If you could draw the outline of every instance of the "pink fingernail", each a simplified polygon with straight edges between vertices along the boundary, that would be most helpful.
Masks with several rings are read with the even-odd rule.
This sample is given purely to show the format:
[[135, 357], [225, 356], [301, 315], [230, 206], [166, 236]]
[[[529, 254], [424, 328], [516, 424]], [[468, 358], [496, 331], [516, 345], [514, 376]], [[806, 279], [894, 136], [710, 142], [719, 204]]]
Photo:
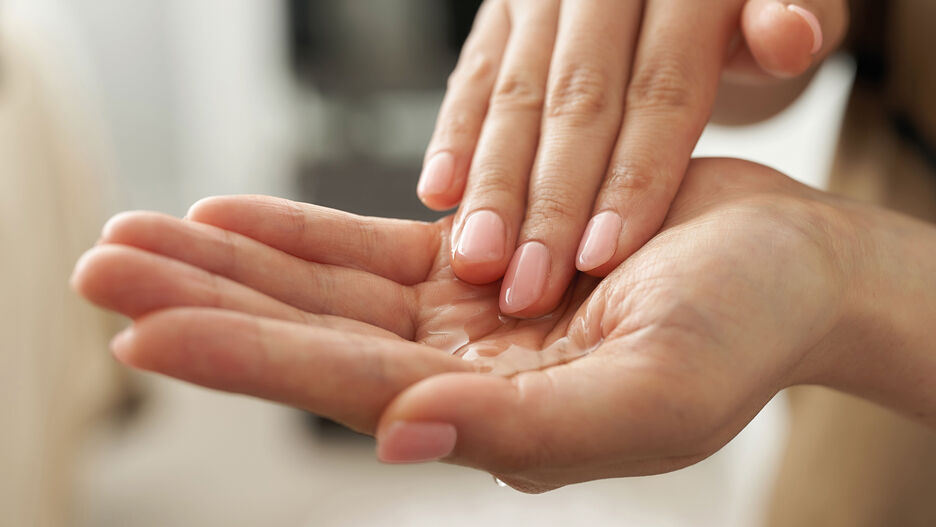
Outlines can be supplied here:
[[377, 455], [379, 460], [386, 463], [415, 463], [433, 461], [446, 457], [453, 452], [457, 438], [457, 430], [453, 425], [445, 423], [421, 422], [407, 422], [400, 421], [391, 424], [384, 433], [378, 435]]
[[592, 270], [608, 262], [614, 255], [623, 225], [622, 218], [616, 212], [607, 211], [598, 214], [592, 218], [588, 225], [580, 245], [577, 261], [577, 268], [583, 272]]
[[496, 262], [502, 260], [505, 254], [506, 236], [506, 225], [498, 214], [489, 210], [480, 210], [469, 215], [461, 232], [455, 251], [456, 257], [467, 262]]
[[417, 188], [417, 192], [419, 196], [434, 196], [443, 194], [451, 188], [454, 177], [455, 163], [454, 156], [449, 152], [440, 152], [432, 157], [426, 164], [422, 172]]
[[803, 18], [810, 28], [813, 34], [813, 46], [810, 53], [814, 55], [819, 52], [822, 48], [824, 38], [820, 21], [812, 12], [800, 6], [791, 4], [787, 6], [788, 10], [798, 15]]
[[546, 246], [539, 242], [528, 242], [520, 247], [515, 254], [505, 275], [500, 303], [500, 308], [502, 312], [507, 314], [519, 312], [533, 305], [542, 296], [549, 268], [549, 252]]
[[113, 355], [119, 359], [123, 360], [123, 358], [129, 351], [129, 346], [133, 338], [133, 334], [134, 330], [132, 326], [123, 330], [113, 337], [110, 343], [110, 348]]

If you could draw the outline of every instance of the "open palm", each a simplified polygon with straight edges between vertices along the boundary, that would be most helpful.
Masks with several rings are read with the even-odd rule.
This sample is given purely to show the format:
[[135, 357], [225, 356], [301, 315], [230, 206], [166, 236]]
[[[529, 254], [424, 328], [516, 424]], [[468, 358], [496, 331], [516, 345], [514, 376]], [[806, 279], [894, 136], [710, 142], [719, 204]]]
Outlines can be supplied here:
[[106, 226], [101, 243], [80, 261], [73, 281], [77, 289], [94, 302], [134, 318], [135, 326], [115, 342], [115, 353], [125, 363], [217, 389], [250, 394], [304, 408], [379, 436], [381, 457], [391, 461], [415, 458], [410, 450], [421, 438], [396, 432], [400, 423], [421, 424], [428, 433], [447, 425], [458, 438], [445, 460], [491, 471], [517, 488], [534, 491], [595, 478], [663, 472], [697, 462], [727, 443], [780, 388], [809, 378], [808, 358], [839, 323], [838, 263], [822, 243], [830, 225], [817, 194], [767, 169], [735, 160], [695, 161], [661, 233], [602, 282], [585, 276], [575, 283], [556, 312], [540, 319], [520, 321], [498, 315], [499, 284], [476, 286], [457, 280], [449, 267], [449, 219], [433, 224], [359, 217], [322, 208], [265, 197], [212, 198], [193, 206], [186, 221], [151, 213], [120, 214]]

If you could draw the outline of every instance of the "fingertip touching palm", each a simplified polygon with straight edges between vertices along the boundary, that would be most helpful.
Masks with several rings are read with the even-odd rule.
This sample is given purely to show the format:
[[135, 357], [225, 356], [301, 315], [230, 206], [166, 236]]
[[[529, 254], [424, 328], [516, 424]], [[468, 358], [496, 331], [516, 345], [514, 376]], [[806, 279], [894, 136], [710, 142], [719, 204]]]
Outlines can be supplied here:
[[[105, 227], [101, 242], [81, 259], [72, 280], [77, 290], [97, 304], [132, 317], [134, 326], [114, 340], [114, 353], [125, 363], [217, 389], [259, 396], [316, 412], [378, 437], [380, 458], [394, 463], [438, 459], [488, 470], [521, 490], [536, 491], [590, 479], [668, 471], [700, 460], [728, 441], [777, 390], [803, 377], [803, 359], [837, 323], [836, 267], [815, 239], [823, 230], [786, 213], [789, 207], [813, 210], [811, 192], [768, 170], [741, 162], [714, 160], [695, 163], [661, 233], [604, 280], [582, 276], [568, 290], [556, 310], [539, 319], [521, 320], [501, 316], [499, 284], [473, 285], [457, 279], [449, 264], [450, 219], [433, 224], [362, 217], [264, 196], [213, 198], [194, 205], [185, 221], [149, 212], [118, 215]], [[809, 331], [789, 332], [800, 323]]]
[[767, 84], [803, 74], [837, 48], [849, 24], [846, 0], [719, 0], [697, 1], [649, 0], [486, 0], [451, 76], [427, 152], [417, 193], [427, 206], [440, 210], [459, 206], [452, 225], [451, 247], [454, 270], [461, 279], [474, 283], [489, 283], [502, 279], [501, 310], [511, 316], [534, 317], [553, 311], [578, 271], [601, 277], [613, 271], [658, 231], [682, 180], [697, 141], [712, 114], [721, 80], [737, 84]]

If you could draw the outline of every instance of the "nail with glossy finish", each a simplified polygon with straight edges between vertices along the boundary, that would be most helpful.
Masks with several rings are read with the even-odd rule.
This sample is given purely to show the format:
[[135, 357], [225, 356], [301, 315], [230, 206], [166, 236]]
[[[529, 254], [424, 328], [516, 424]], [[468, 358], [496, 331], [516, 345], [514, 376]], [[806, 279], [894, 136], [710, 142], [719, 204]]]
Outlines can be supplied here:
[[444, 194], [451, 188], [454, 179], [455, 163], [454, 156], [449, 152], [440, 152], [429, 159], [422, 172], [417, 188], [417, 192], [420, 197], [436, 196]]
[[819, 19], [810, 11], [800, 6], [792, 4], [787, 6], [788, 10], [800, 16], [807, 23], [811, 30], [813, 35], [813, 45], [810, 53], [814, 55], [822, 49], [824, 39], [821, 25]]
[[446, 457], [451, 454], [454, 449], [457, 438], [457, 430], [453, 425], [445, 423], [423, 422], [407, 422], [401, 421], [390, 424], [383, 432], [378, 434], [378, 441], [377, 454], [379, 460], [386, 463], [416, 463], [433, 461]]
[[546, 246], [539, 242], [528, 242], [520, 247], [515, 254], [505, 275], [500, 303], [501, 312], [508, 314], [517, 313], [529, 307], [538, 301], [543, 294], [549, 269], [549, 252]]
[[617, 213], [610, 211], [598, 213], [592, 218], [587, 227], [579, 248], [577, 260], [577, 269], [584, 272], [592, 270], [608, 262], [613, 256], [616, 250], [623, 224], [622, 218]]
[[489, 210], [481, 210], [470, 214], [466, 220], [459, 237], [455, 252], [456, 258], [463, 262], [473, 263], [496, 262], [502, 260], [505, 254], [506, 238], [506, 227], [504, 222], [497, 213]]

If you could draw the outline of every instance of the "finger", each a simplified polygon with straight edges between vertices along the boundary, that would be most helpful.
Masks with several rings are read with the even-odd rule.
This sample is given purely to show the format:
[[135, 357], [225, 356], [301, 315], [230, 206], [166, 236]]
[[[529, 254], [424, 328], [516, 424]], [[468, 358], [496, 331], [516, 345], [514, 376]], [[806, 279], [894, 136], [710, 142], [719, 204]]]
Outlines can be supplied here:
[[820, 62], [839, 46], [847, 30], [849, 16], [847, 2], [843, 0], [749, 0], [743, 9], [741, 22], [744, 44], [726, 66], [731, 79], [754, 80], [765, 77], [785, 78], [798, 76]]
[[426, 153], [423, 169], [417, 190], [418, 197], [430, 208], [441, 210], [452, 208], [460, 201], [475, 148], [479, 137], [510, 30], [510, 25], [504, 2], [489, 0], [481, 7], [470, 35], [463, 48], [456, 67], [450, 78], [433, 135]]
[[524, 373], [512, 378], [458, 374], [443, 375], [420, 382], [397, 397], [382, 415], [378, 429], [378, 457], [386, 462], [417, 462], [438, 457], [442, 441], [432, 442], [436, 432], [453, 426], [455, 438], [445, 461], [490, 471], [519, 490], [539, 491], [581, 481], [603, 478], [652, 474], [674, 470], [699, 461], [718, 448], [743, 425], [734, 421], [736, 410], [718, 390], [704, 389], [708, 371], [699, 372], [698, 382], [681, 367], [669, 368], [656, 359], [654, 350], [644, 345], [609, 353], [607, 347], [586, 358], [546, 370]]
[[255, 396], [299, 407], [336, 420], [362, 432], [373, 433], [380, 411], [403, 389], [420, 380], [439, 373], [470, 370], [468, 363], [429, 347], [401, 340], [374, 337], [315, 325], [305, 325], [221, 310], [186, 308], [160, 312], [140, 320], [127, 332], [116, 337], [111, 346], [118, 359], [133, 367], [156, 372], [210, 388]]
[[538, 140], [545, 89], [558, 19], [559, 0], [525, 0], [511, 3], [512, 30], [471, 169], [464, 197], [453, 228], [452, 265], [456, 276], [472, 284], [489, 283], [502, 277], [510, 259], [523, 213], [528, 183]]
[[659, 229], [686, 169], [690, 156], [711, 112], [728, 43], [736, 25], [735, 9], [725, 4], [716, 9], [708, 2], [682, 2], [678, 0], [661, 0], [647, 4], [634, 68], [627, 94], [624, 118], [617, 146], [578, 251], [576, 265], [579, 270], [600, 276], [607, 274], [652, 237]]
[[189, 219], [243, 235], [302, 259], [327, 264], [358, 269], [375, 274], [405, 285], [410, 285], [425, 281], [436, 260], [440, 241], [439, 226], [420, 222], [363, 217], [322, 207], [276, 198], [261, 196], [234, 196], [203, 199], [191, 207], [187, 215]]
[[183, 221], [166, 215], [143, 212], [118, 214], [106, 224], [101, 238], [104, 242], [128, 245], [184, 262], [203, 270], [232, 280], [300, 310], [312, 313], [343, 316], [392, 330], [405, 337], [411, 336], [412, 326], [406, 314], [412, 311], [410, 290], [388, 279], [362, 271], [305, 261], [241, 235], [209, 225]]
[[[89, 250], [78, 262], [72, 280], [73, 287], [93, 303], [135, 319], [163, 309], [188, 306], [221, 308], [267, 317], [302, 323], [315, 319], [314, 315], [270, 297], [246, 286], [180, 261], [131, 247], [118, 245], [102, 245]], [[382, 326], [381, 335], [391, 331], [408, 337], [414, 333], [410, 317], [399, 315], [405, 312], [402, 307], [391, 302], [374, 302], [374, 290], [366, 290], [351, 294], [357, 297], [357, 302], [330, 302], [327, 298], [315, 300], [315, 290], [310, 293], [317, 305], [316, 314], [346, 316], [350, 319], [340, 325], [361, 330], [367, 325]]]
[[549, 76], [549, 87], [543, 121], [543, 130], [532, 178], [526, 215], [519, 238], [519, 248], [505, 277], [500, 307], [505, 314], [525, 316], [540, 316], [556, 307], [575, 271], [575, 252], [609, 160], [620, 125], [626, 83], [640, 21], [641, 3], [605, 0], [596, 2], [563, 2], [558, 36]]

